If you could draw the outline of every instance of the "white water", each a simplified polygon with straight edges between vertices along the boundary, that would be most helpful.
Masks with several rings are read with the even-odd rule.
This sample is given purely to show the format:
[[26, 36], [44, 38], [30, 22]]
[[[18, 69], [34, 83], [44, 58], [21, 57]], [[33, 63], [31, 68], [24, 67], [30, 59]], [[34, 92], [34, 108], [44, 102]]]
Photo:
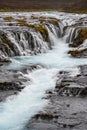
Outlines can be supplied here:
[[68, 46], [68, 43], [66, 43], [61, 39], [56, 38], [54, 34], [51, 34], [53, 33], [49, 31], [50, 36], [50, 40], [51, 40], [54, 46], [53, 45], [53, 49], [48, 52], [49, 53], [40, 54], [33, 56], [20, 57], [16, 57], [12, 59], [13, 61], [13, 63], [8, 66], [8, 69], [18, 69], [23, 66], [25, 65], [32, 64], [38, 64], [42, 65], [47, 68], [51, 68], [55, 69], [53, 68], [60, 70], [67, 69], [71, 67], [75, 67], [74, 66], [87, 64], [87, 60], [84, 58], [74, 58], [70, 57], [67, 53], [70, 49]]
[[32, 84], [31, 85], [27, 85], [27, 87], [17, 96], [15, 96], [11, 99], [7, 100], [7, 102], [2, 104], [1, 103], [0, 110], [0, 130], [22, 130], [23, 127], [28, 120], [29, 119], [40, 110], [41, 110], [41, 109], [45, 104], [46, 106], [46, 101], [45, 101], [40, 98], [44, 96], [44, 94], [45, 90], [50, 88], [54, 87], [55, 83], [55, 77], [53, 77], [53, 73], [55, 76], [55, 72], [54, 68], [53, 70], [40, 69], [42, 70], [37, 70], [32, 73], [28, 74], [30, 75], [24, 75], [26, 76], [30, 78], [31, 78], [32, 82]]
[[44, 94], [47, 89], [50, 89], [55, 87], [56, 79], [56, 75], [59, 71], [60, 70], [68, 70], [72, 71], [71, 75], [73, 76], [74, 75], [77, 73], [78, 73], [78, 69], [75, 68], [75, 66], [85, 64], [87, 64], [87, 60], [85, 59], [75, 59], [68, 56], [67, 52], [69, 50], [67, 42], [66, 44], [62, 39], [57, 39], [57, 37], [49, 31], [49, 35], [50, 39], [54, 46], [52, 51], [51, 49], [48, 53], [43, 54], [39, 54], [35, 56], [21, 57], [16, 57], [12, 59], [13, 61], [13, 63], [7, 68], [10, 69], [18, 69], [23, 66], [25, 65], [32, 64], [40, 64], [45, 66], [45, 68], [43, 69], [38, 69], [32, 72], [25, 75], [24, 76], [30, 79], [31, 79], [32, 83], [31, 84], [29, 83], [26, 84], [26, 88], [21, 92], [20, 92], [18, 96], [13, 96], [6, 101], [5, 103], [1, 103], [0, 106], [0, 130], [25, 130], [24, 126], [25, 126], [28, 120], [44, 107], [47, 103], [47, 101], [42, 99], [43, 96], [44, 98]]

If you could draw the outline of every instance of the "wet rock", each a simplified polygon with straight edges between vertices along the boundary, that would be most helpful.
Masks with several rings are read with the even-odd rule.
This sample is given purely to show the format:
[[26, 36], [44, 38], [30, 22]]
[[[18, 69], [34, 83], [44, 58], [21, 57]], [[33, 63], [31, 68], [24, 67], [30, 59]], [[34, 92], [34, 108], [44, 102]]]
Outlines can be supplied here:
[[20, 74], [17, 72], [8, 71], [4, 70], [0, 70], [0, 99], [3, 100], [7, 97], [11, 95], [17, 94], [17, 92], [22, 91], [20, 90], [24, 89], [25, 86], [24, 83], [27, 82], [28, 79], [25, 79], [25, 77], [23, 77], [22, 73]]
[[57, 95], [58, 94], [62, 96], [84, 96], [82, 95], [87, 96], [87, 79], [86, 81], [87, 77], [85, 73], [87, 72], [84, 71], [86, 67], [87, 66], [82, 66], [84, 67], [80, 66], [80, 69], [81, 73], [80, 74], [75, 76], [76, 77], [71, 77], [68, 75], [67, 74], [65, 78], [64, 75], [62, 79], [60, 83], [60, 81], [58, 82], [57, 83], [55, 88], [56, 88]]
[[27, 130], [58, 130], [57, 126], [54, 124], [54, 125], [50, 123], [38, 122], [39, 123], [34, 123], [29, 125], [29, 127], [27, 127]]
[[51, 91], [46, 91], [46, 94], [52, 94], [54, 93], [50, 90]]
[[1, 64], [6, 63], [10, 63], [11, 62], [10, 58], [2, 56], [0, 56], [0, 64], [3, 63]]
[[55, 89], [56, 90], [51, 90], [53, 94], [49, 93], [49, 98], [48, 98], [50, 102], [44, 109], [33, 117], [26, 126], [27, 130], [39, 130], [43, 129], [48, 130], [71, 130], [69, 129], [76, 130], [82, 130], [82, 129], [86, 130], [87, 126], [87, 90], [87, 78], [85, 75], [85, 71], [87, 67], [86, 65], [84, 66], [79, 66], [80, 68], [80, 74], [73, 77], [68, 74], [64, 73], [60, 74], [61, 80], [62, 81], [58, 83], [58, 80]]
[[21, 69], [20, 71], [24, 73], [27, 73], [28, 71], [32, 72], [31, 71], [42, 68], [45, 68], [45, 66], [37, 64], [36, 65], [34, 64], [28, 64], [30, 65], [26, 65], [22, 68]]
[[0, 89], [0, 102], [2, 102], [6, 100], [6, 98], [8, 98], [10, 96], [18, 94], [18, 91], [16, 90], [5, 90], [1, 91]]
[[39, 114], [35, 115], [35, 117], [33, 118], [39, 119], [39, 118], [43, 120], [52, 120], [53, 118], [57, 118], [56, 117], [50, 114], [44, 113], [43, 114]]
[[86, 41], [87, 37], [87, 28], [83, 28], [85, 27], [82, 28], [77, 30], [77, 36], [74, 38], [73, 39], [72, 43], [69, 44], [70, 47], [74, 47], [75, 48], [76, 46], [76, 49], [71, 50], [67, 53], [74, 57], [79, 57], [77, 58], [85, 57], [86, 59], [87, 55], [87, 39]]
[[67, 104], [67, 107], [70, 107], [70, 104]]
[[83, 45], [83, 43], [87, 38], [87, 28], [85, 28], [83, 27], [82, 29], [78, 30], [77, 34], [78, 32], [78, 34], [76, 38], [74, 39], [72, 44], [70, 45], [73, 47], [77, 47], [81, 45], [82, 43]]
[[79, 58], [84, 57], [82, 58], [87, 58], [87, 48], [82, 50], [77, 49], [69, 51], [68, 54], [69, 54], [74, 57]]

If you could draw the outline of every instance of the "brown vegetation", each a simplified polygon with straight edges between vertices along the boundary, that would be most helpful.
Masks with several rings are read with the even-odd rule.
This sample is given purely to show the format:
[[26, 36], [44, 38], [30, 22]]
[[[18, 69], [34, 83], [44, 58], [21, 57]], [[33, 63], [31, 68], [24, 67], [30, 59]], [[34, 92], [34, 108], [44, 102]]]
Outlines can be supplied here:
[[83, 29], [78, 30], [78, 36], [74, 39], [73, 44], [69, 45], [72, 47], [77, 47], [83, 43], [85, 39], [86, 41], [87, 37], [87, 28], [83, 28]]
[[12, 21], [14, 18], [11, 16], [7, 16], [3, 18], [4, 20], [8, 21]]
[[74, 57], [87, 57], [87, 49], [80, 50], [76, 49], [77, 50], [72, 50], [67, 53]]
[[70, 12], [74, 11], [72, 12], [76, 11], [80, 12], [81, 11], [87, 11], [87, 6], [86, 2], [87, 2], [86, 0], [76, 0], [78, 1], [74, 0], [43, 0], [45, 1], [37, 0], [30, 0], [32, 1], [28, 0], [0, 0], [0, 9], [4, 9], [2, 11], [5, 9], [7, 9], [9, 12], [9, 9], [15, 10], [16, 9], [20, 10], [20, 9], [24, 10], [28, 10], [37, 9], [35, 10], [40, 9], [42, 10], [47, 9], [55, 10], [66, 11], [72, 11]]

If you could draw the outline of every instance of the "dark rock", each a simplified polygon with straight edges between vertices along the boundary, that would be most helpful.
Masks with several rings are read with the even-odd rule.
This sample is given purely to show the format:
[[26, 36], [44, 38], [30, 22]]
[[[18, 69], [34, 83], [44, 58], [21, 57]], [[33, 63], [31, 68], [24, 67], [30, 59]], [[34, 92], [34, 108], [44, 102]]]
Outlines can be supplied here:
[[66, 128], [68, 126], [65, 124], [63, 124], [63, 128]]
[[17, 73], [19, 72], [15, 72], [3, 70], [1, 71], [0, 72], [0, 99], [3, 100], [7, 97], [13, 95], [18, 93], [16, 92], [22, 91], [20, 90], [24, 89], [25, 85], [24, 87], [24, 82], [27, 82], [28, 79], [25, 80], [25, 79], [22, 74]]
[[50, 114], [45, 113], [47, 114], [45, 114], [44, 112], [43, 114], [39, 114], [35, 115], [35, 117], [33, 118], [39, 119], [39, 118], [43, 120], [52, 120], [53, 118], [57, 118], [56, 117]]
[[70, 107], [70, 104], [67, 104], [67, 107]]
[[46, 91], [47, 94], [53, 94], [53, 92], [51, 91]]

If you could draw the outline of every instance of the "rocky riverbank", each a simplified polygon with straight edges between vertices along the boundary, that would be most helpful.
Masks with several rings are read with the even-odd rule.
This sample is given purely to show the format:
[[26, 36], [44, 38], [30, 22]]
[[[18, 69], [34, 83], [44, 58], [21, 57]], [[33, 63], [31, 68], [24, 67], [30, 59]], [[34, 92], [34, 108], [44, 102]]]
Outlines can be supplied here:
[[[12, 95], [17, 94], [22, 91], [18, 96], [11, 100], [11, 105], [9, 102], [5, 102], [6, 104], [4, 112], [2, 107], [1, 116], [0, 127], [2, 130], [17, 129], [21, 130], [20, 126], [21, 127], [26, 124], [26, 128], [24, 129], [31, 130], [65, 130], [86, 130], [87, 128], [87, 102], [86, 104], [87, 98], [87, 67], [87, 63], [85, 59], [87, 56], [87, 15], [70, 14], [60, 13], [53, 12], [53, 14], [49, 13], [35, 13], [31, 14], [27, 13], [21, 13], [15, 12], [17, 13], [9, 13], [9, 15], [1, 12], [0, 23], [0, 83], [0, 101], [5, 101], [6, 98]], [[42, 102], [44, 98], [45, 103], [45, 100], [49, 100], [48, 105], [42, 109], [43, 104]], [[15, 124], [13, 119], [12, 124], [8, 123], [8, 118], [10, 114], [10, 123], [15, 114]], [[5, 122], [4, 119], [2, 124], [2, 121], [5, 111], [7, 115]], [[46, 89], [55, 87], [51, 91]], [[17, 107], [17, 111], [14, 112], [14, 108]], [[13, 104], [12, 110], [10, 113], [10, 109]], [[26, 117], [30, 121], [27, 123]], [[43, 110], [38, 113], [36, 114], [39, 110]], [[15, 128], [16, 125], [20, 128]], [[78, 66], [75, 71], [75, 67]], [[57, 77], [57, 80], [53, 79], [55, 78]], [[45, 97], [43, 95], [45, 91]], [[62, 69], [63, 71], [58, 72]], [[56, 85], [54, 84], [56, 80]], [[1, 108], [3, 104], [1, 103]], [[79, 71], [77, 74], [77, 70]], [[6, 126], [4, 125], [6, 122]], [[30, 84], [28, 83], [33, 82]], [[9, 106], [9, 108], [6, 107]]]
[[43, 68], [45, 66], [37, 65], [39, 64], [33, 65], [34, 64], [30, 65], [26, 65], [21, 68], [20, 67], [20, 72], [19, 70], [15, 70], [15, 69], [13, 70], [9, 69], [11, 70], [6, 70], [5, 66], [10, 65], [6, 62], [1, 62], [0, 65], [1, 63], [0, 74], [0, 101], [3, 101], [8, 97], [12, 95], [18, 94], [18, 92], [22, 91], [25, 87], [27, 82], [31, 82], [29, 78], [28, 78], [23, 74], [27, 74], [27, 71], [30, 72], [37, 69]]
[[80, 71], [80, 74], [78, 74], [75, 76], [70, 76], [68, 72], [60, 72], [60, 83], [59, 80], [57, 82], [54, 90], [50, 90], [46, 92], [47, 97], [45, 98], [49, 99], [49, 101], [48, 106], [43, 109], [43, 111], [41, 111], [30, 120], [27, 126], [27, 129], [30, 130], [54, 130], [82, 130], [82, 129], [86, 130], [87, 126], [87, 89], [87, 65], [83, 66], [81, 66], [79, 67]]
[[25, 86], [24, 87], [24, 82], [27, 82], [27, 80], [23, 75], [21, 72], [15, 72], [4, 70], [0, 70], [0, 101], [3, 101], [9, 96], [16, 94], [22, 90]]

